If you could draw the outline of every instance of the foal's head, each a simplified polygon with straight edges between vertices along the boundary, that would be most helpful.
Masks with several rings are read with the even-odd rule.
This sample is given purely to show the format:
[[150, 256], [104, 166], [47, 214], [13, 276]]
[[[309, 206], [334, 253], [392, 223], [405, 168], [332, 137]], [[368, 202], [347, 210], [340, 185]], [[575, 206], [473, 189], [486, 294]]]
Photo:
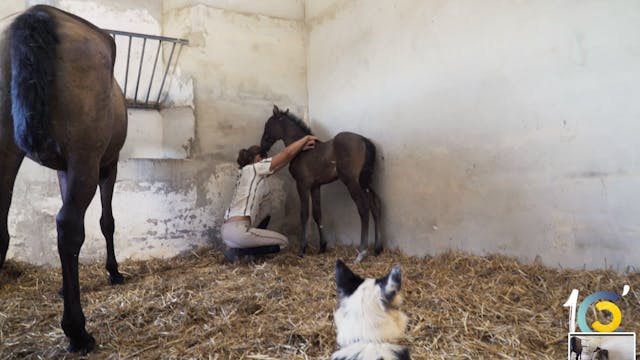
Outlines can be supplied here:
[[337, 342], [342, 347], [361, 342], [386, 342], [403, 337], [407, 322], [407, 317], [399, 308], [402, 300], [399, 292], [401, 285], [401, 271], [399, 266], [395, 266], [386, 276], [376, 279], [364, 279], [352, 272], [342, 261], [338, 260], [336, 264], [336, 280], [339, 299], [339, 305], [333, 316], [337, 330]]
[[274, 106], [272, 115], [267, 121], [265, 125], [260, 145], [263, 152], [266, 154], [276, 141], [282, 140], [286, 143], [295, 141], [307, 134], [311, 134], [311, 132], [307, 125], [300, 119], [293, 114], [289, 113], [289, 109], [282, 111], [275, 104]]

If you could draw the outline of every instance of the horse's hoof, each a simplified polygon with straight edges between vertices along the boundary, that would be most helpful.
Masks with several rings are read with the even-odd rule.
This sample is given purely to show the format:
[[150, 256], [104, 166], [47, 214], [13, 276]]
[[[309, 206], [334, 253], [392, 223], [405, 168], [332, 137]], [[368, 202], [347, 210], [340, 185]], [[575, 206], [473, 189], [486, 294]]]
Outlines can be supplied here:
[[123, 284], [125, 281], [125, 279], [123, 275], [119, 273], [114, 273], [116, 274], [109, 274], [109, 281], [111, 285], [116, 285]]
[[78, 353], [82, 355], [85, 355], [90, 352], [95, 348], [96, 343], [94, 338], [84, 330], [84, 334], [78, 339], [74, 340], [70, 338], [70, 344], [68, 348], [67, 347], [68, 352], [73, 353]]
[[366, 258], [367, 254], [367, 252], [369, 251], [365, 250], [361, 252], [360, 251], [354, 262], [354, 264], [358, 264], [364, 260]]
[[327, 243], [321, 243], [320, 246], [320, 253], [325, 253], [327, 249]]
[[375, 246], [374, 251], [374, 255], [376, 256], [380, 255], [383, 251], [383, 246]]

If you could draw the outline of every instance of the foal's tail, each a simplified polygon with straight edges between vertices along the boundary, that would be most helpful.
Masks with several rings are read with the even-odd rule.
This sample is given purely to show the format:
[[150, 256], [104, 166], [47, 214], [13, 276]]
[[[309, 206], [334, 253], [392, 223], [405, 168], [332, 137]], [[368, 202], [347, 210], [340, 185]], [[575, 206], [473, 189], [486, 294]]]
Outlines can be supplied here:
[[14, 121], [14, 135], [16, 143], [22, 150], [29, 153], [38, 152], [54, 141], [51, 135], [49, 120], [49, 102], [52, 91], [52, 85], [55, 74], [56, 50], [59, 41], [54, 20], [44, 7], [36, 6], [29, 9], [15, 19], [10, 28], [11, 92], [12, 113]]
[[373, 178], [373, 174], [375, 166], [376, 153], [376, 149], [374, 144], [367, 138], [363, 136], [363, 140], [365, 144], [365, 158], [362, 170], [359, 177], [359, 181], [361, 188], [365, 189], [369, 189], [371, 185]]

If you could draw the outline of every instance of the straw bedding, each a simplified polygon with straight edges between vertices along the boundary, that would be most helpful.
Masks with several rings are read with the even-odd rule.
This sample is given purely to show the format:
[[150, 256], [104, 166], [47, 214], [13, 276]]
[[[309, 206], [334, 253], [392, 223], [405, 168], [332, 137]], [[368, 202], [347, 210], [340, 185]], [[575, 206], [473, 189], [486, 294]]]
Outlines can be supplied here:
[[[336, 305], [334, 266], [336, 258], [354, 259], [354, 249], [341, 247], [322, 255], [309, 255], [303, 260], [288, 252], [263, 260], [235, 265], [225, 265], [219, 252], [209, 249], [166, 260], [122, 262], [121, 271], [128, 277], [126, 285], [113, 287], [108, 284], [102, 263], [80, 266], [82, 299], [89, 331], [96, 337], [98, 348], [89, 357], [93, 359], [327, 359], [336, 347], [332, 315]], [[631, 284], [631, 292], [618, 303], [623, 313], [622, 328], [626, 331], [640, 331], [640, 272], [622, 274], [608, 271], [553, 270], [538, 264], [522, 264], [512, 258], [501, 256], [480, 257], [451, 252], [431, 258], [410, 257], [388, 250], [377, 258], [369, 257], [363, 264], [351, 266], [356, 273], [372, 277], [383, 276], [394, 263], [402, 265], [404, 309], [410, 319], [405, 344], [410, 345], [414, 359], [566, 359], [566, 338], [568, 309], [561, 307], [574, 287], [580, 289], [580, 300], [593, 291], [606, 290], [621, 292], [624, 284]], [[57, 293], [61, 283], [60, 269], [44, 269], [9, 260], [0, 273], [0, 359], [25, 358], [80, 358], [66, 353], [67, 340], [58, 326], [63, 304]]]

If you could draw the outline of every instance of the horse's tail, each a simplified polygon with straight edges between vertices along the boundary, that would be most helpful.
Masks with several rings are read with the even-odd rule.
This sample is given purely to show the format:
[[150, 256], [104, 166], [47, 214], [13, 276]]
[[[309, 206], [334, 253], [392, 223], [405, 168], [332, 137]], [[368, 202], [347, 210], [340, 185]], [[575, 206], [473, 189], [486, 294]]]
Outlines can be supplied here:
[[29, 153], [38, 152], [54, 141], [51, 135], [49, 118], [49, 104], [55, 72], [56, 58], [56, 49], [59, 42], [56, 23], [52, 16], [42, 6], [35, 6], [18, 16], [11, 25], [9, 32], [10, 40], [11, 76], [11, 97], [12, 113], [14, 121], [14, 135], [16, 143], [22, 150]]
[[364, 137], [363, 138], [365, 145], [365, 158], [362, 170], [360, 171], [359, 182], [362, 189], [368, 189], [371, 185], [373, 178], [374, 166], [375, 168], [376, 150], [375, 146], [368, 138]]

